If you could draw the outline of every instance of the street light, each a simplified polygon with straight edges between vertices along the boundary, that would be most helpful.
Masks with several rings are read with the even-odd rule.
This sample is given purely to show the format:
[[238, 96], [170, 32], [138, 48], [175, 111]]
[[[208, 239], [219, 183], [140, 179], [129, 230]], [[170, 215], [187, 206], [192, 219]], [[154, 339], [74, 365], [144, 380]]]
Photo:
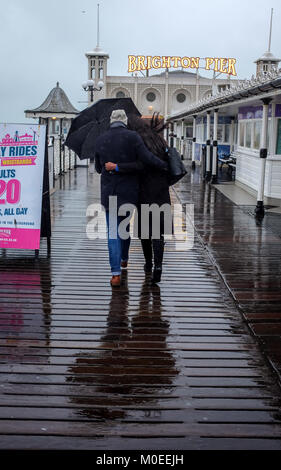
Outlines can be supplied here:
[[99, 91], [103, 88], [104, 84], [102, 80], [100, 80], [97, 84], [98, 88], [95, 87], [95, 83], [94, 80], [90, 80], [92, 79], [85, 81], [82, 85], [83, 89], [87, 92], [89, 91], [91, 93], [90, 98], [91, 104], [93, 101], [93, 95], [94, 91]]

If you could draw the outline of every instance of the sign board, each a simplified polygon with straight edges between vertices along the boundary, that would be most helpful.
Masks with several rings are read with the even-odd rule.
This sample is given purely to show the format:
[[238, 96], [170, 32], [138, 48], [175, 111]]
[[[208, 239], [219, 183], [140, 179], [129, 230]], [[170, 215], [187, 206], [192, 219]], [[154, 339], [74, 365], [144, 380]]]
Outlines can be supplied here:
[[43, 176], [45, 152], [46, 126], [34, 124], [0, 124], [0, 248], [29, 249], [38, 250], [40, 246], [40, 235], [42, 203]]

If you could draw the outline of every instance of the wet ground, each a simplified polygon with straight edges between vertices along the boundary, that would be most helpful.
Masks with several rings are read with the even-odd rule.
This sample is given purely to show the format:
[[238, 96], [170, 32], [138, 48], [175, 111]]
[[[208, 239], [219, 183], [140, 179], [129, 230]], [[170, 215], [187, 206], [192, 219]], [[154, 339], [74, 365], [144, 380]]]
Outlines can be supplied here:
[[236, 205], [211, 185], [204, 183], [198, 168], [178, 184], [176, 192], [181, 201], [194, 203], [195, 216], [194, 220], [197, 234], [236, 302], [246, 322], [258, 340], [264, 352], [277, 374], [281, 383], [281, 237], [281, 215], [267, 212], [263, 221], [257, 221], [254, 216], [255, 206]]
[[[1, 296], [0, 317], [0, 448], [13, 449], [281, 449], [281, 393], [275, 376], [218, 271], [218, 266], [242, 306], [250, 304], [252, 315], [260, 315], [256, 305], [268, 305], [270, 295], [277, 296], [276, 305], [280, 305], [275, 267], [281, 244], [274, 235], [258, 231], [250, 216], [239, 212], [219, 193], [202, 184], [199, 176], [194, 175], [192, 184], [187, 180], [178, 185], [177, 194], [184, 200], [195, 203], [195, 223], [198, 233], [192, 250], [185, 250], [173, 240], [167, 242], [163, 278], [159, 287], [152, 287], [143, 272], [143, 261], [139, 241], [133, 240], [128, 274], [123, 276], [121, 289], [112, 290], [109, 284], [110, 274], [105, 240], [89, 240], [86, 235], [86, 207], [99, 200], [97, 176], [88, 174], [86, 169], [79, 168], [70, 172], [57, 183], [57, 190], [51, 198], [53, 219], [52, 253], [50, 259], [46, 259], [46, 241], [43, 240], [39, 259], [35, 260], [32, 252], [7, 251], [0, 259]], [[266, 293], [265, 299], [254, 298], [261, 285]], [[257, 258], [257, 249], [262, 253], [270, 246], [270, 256]], [[268, 258], [273, 264], [269, 273]], [[247, 264], [242, 258], [247, 252]]]

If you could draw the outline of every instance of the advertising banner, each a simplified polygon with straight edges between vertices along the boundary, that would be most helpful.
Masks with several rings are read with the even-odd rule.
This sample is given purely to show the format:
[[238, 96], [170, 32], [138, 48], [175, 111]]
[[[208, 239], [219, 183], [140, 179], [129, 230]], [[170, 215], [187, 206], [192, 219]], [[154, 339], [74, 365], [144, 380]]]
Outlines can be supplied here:
[[40, 235], [42, 200], [43, 177], [45, 149], [46, 125], [30, 124], [0, 124], [0, 248], [32, 249], [37, 250], [40, 246]]

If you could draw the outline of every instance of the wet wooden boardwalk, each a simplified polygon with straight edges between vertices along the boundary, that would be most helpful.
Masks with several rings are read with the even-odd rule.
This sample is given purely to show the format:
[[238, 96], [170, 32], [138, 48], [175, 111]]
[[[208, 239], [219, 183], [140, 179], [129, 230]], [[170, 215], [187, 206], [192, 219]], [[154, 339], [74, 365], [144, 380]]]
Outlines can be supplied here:
[[98, 199], [97, 178], [80, 168], [66, 175], [52, 198], [53, 225], [52, 254], [49, 260], [45, 258], [46, 248], [44, 240], [39, 261], [34, 261], [31, 253], [8, 252], [0, 261], [1, 296], [0, 315], [0, 448], [13, 449], [281, 449], [280, 390], [267, 363], [200, 240], [196, 236], [193, 250], [176, 252], [174, 240], [167, 242], [163, 280], [160, 287], [151, 287], [143, 272], [143, 262], [139, 241], [133, 241], [129, 269], [120, 289], [112, 290], [109, 284], [110, 274], [105, 240], [90, 241], [86, 235], [86, 207]]
[[[281, 238], [269, 228], [266, 217], [262, 224], [256, 222], [255, 217], [248, 214], [248, 207], [238, 206], [234, 204], [214, 187], [203, 182], [199, 170], [186, 177], [176, 188], [176, 192], [183, 203], [192, 201], [194, 205], [196, 231], [237, 304], [247, 324], [259, 342], [269, 361], [278, 375], [281, 384]], [[281, 230], [281, 215], [279, 215], [279, 234]], [[249, 212], [255, 212], [253, 207]]]

